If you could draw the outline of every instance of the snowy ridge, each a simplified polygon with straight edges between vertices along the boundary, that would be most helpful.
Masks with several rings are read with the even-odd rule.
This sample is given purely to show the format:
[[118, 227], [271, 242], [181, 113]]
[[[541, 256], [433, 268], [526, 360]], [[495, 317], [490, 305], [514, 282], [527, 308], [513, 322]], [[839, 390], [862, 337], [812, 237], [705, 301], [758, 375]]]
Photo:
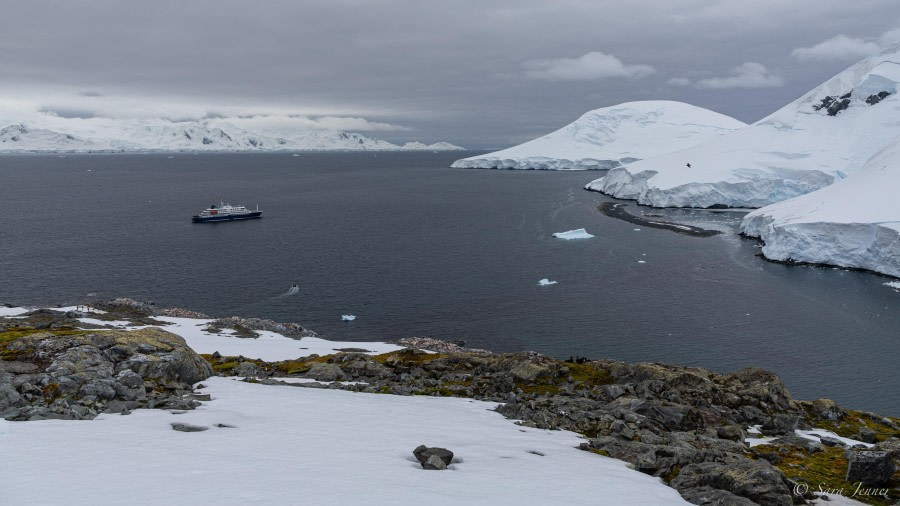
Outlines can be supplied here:
[[895, 202], [900, 190], [900, 136], [887, 147], [875, 155], [859, 170], [847, 178], [823, 189], [759, 209], [747, 215], [740, 226], [744, 234], [762, 239], [765, 244], [762, 251], [766, 257], [775, 260], [817, 263], [864, 269], [900, 277], [900, 209]]
[[476, 168], [574, 170], [609, 169], [641, 159], [689, 147], [743, 126], [743, 122], [712, 111], [680, 102], [668, 101], [637, 101], [589, 111], [570, 124], [550, 134], [504, 150], [458, 160], [451, 165], [455, 168]]
[[588, 184], [586, 188], [656, 207], [760, 207], [817, 190], [858, 170], [871, 156], [890, 142], [900, 126], [900, 101], [897, 90], [900, 79], [900, 45], [893, 45], [881, 53], [862, 60], [778, 111], [754, 124], [716, 138], [696, 147], [643, 160], [611, 170], [609, 174]]
[[48, 129], [36, 128], [23, 124], [9, 126], [0, 130], [0, 152], [108, 152], [229, 151], [341, 150], [364, 151], [448, 151], [465, 149], [443, 141], [429, 145], [418, 142], [410, 142], [401, 146], [359, 134], [321, 128], [291, 129], [264, 133], [249, 131], [226, 121], [210, 120], [174, 122], [159, 120], [154, 122], [95, 122], [80, 126], [78, 136]]

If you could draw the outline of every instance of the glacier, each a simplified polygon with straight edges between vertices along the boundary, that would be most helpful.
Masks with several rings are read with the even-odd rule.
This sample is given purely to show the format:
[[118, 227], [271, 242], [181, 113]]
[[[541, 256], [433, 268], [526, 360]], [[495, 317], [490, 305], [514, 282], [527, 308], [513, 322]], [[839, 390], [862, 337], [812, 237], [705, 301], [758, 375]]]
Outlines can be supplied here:
[[14, 124], [0, 129], [0, 152], [207, 152], [278, 151], [454, 151], [465, 149], [446, 142], [430, 144], [411, 142], [400, 145], [358, 134], [322, 128], [285, 128], [274, 131], [256, 132], [239, 127], [227, 121], [206, 119], [176, 122], [164, 120], [111, 120], [104, 117], [72, 123], [71, 133], [25, 123]]
[[745, 235], [759, 238], [765, 243], [761, 251], [765, 257], [775, 260], [834, 265], [868, 270], [900, 278], [900, 208], [895, 204], [900, 191], [900, 137], [896, 137], [892, 143], [876, 154], [852, 175], [832, 185], [811, 193], [764, 207], [748, 214], [742, 221], [741, 230]]
[[641, 159], [676, 150], [684, 149], [743, 126], [739, 120], [705, 109], [676, 101], [637, 101], [589, 111], [570, 124], [545, 136], [499, 151], [458, 160], [450, 166], [456, 168], [536, 169], [543, 170], [595, 170], [610, 169]]
[[714, 138], [698, 146], [645, 159], [610, 170], [607, 175], [588, 184], [585, 188], [655, 207], [761, 207], [823, 188], [857, 171], [871, 157], [890, 142], [900, 127], [900, 100], [897, 93], [897, 84], [900, 80], [900, 44], [896, 44], [875, 55], [865, 58], [776, 112], [751, 125]]

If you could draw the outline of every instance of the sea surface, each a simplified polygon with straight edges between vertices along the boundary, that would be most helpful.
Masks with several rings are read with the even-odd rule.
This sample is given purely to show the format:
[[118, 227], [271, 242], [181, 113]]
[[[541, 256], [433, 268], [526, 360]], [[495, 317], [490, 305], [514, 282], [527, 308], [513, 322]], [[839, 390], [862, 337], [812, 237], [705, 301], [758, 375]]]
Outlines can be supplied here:
[[[501, 352], [531, 350], [562, 358], [573, 356], [696, 365], [724, 373], [753, 365], [777, 371], [797, 399], [831, 398], [845, 406], [900, 416], [900, 293], [884, 285], [890, 278], [839, 269], [775, 264], [758, 258], [759, 244], [736, 235], [741, 213], [650, 209], [629, 204], [628, 211], [651, 213], [726, 232], [713, 238], [698, 238], [634, 225], [599, 214], [597, 205], [610, 198], [581, 188], [601, 173], [448, 169], [455, 153], [371, 153], [76, 155], [7, 155], [0, 158], [0, 302], [20, 305], [67, 304], [123, 296], [193, 309], [215, 316], [237, 315], [299, 322], [333, 340], [386, 340], [415, 336], [466, 341], [467, 345]], [[262, 209], [263, 220], [192, 225], [190, 216], [221, 200]], [[585, 227], [595, 238], [569, 241], [552, 238], [552, 233]], [[354, 322], [341, 322], [341, 314], [357, 315]], [[559, 283], [540, 287], [542, 277]]]

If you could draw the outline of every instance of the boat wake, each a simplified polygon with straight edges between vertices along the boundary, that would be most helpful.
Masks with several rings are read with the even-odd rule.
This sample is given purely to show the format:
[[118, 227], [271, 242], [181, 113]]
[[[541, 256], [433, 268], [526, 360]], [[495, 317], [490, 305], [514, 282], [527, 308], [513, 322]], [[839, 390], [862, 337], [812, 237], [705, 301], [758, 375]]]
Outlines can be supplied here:
[[295, 295], [299, 292], [299, 287], [297, 284], [293, 284], [287, 291], [277, 297], [285, 297]]

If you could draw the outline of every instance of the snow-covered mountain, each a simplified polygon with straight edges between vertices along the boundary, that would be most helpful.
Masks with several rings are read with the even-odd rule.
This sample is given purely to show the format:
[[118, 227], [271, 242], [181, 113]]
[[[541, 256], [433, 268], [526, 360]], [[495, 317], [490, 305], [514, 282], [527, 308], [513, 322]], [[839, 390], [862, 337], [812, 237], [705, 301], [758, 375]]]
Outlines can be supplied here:
[[37, 128], [28, 128], [23, 125], [13, 125], [0, 129], [0, 151], [29, 151], [42, 150], [42, 146], [57, 146], [59, 150], [64, 151], [102, 149], [103, 145], [99, 145], [91, 141], [68, 134]]
[[111, 125], [106, 123], [98, 126], [80, 125], [78, 135], [41, 128], [33, 128], [24, 124], [12, 125], [0, 130], [0, 152], [90, 152], [113, 151], [119, 152], [162, 151], [233, 151], [328, 150], [429, 151], [464, 150], [464, 148], [443, 142], [428, 145], [418, 142], [411, 142], [401, 146], [383, 140], [373, 139], [359, 134], [319, 128], [285, 129], [274, 135], [246, 130], [226, 121], [203, 120], [199, 121], [173, 122], [161, 121], [154, 122], [116, 122]]
[[762, 252], [769, 259], [819, 263], [865, 269], [900, 277], [900, 207], [896, 204], [900, 189], [900, 137], [896, 137], [890, 145], [875, 155], [857, 171], [845, 179], [820, 190], [759, 209], [747, 215], [742, 222], [742, 232], [750, 236], [761, 238], [765, 243]]
[[675, 101], [637, 101], [589, 111], [570, 124], [547, 135], [507, 149], [456, 161], [451, 166], [457, 168], [478, 168], [567, 170], [609, 169], [641, 159], [692, 146], [745, 125], [736, 119], [702, 108]]
[[823, 188], [857, 170], [875, 153], [887, 145], [897, 134], [900, 123], [900, 101], [896, 92], [900, 79], [900, 47], [900, 43], [857, 63], [778, 111], [756, 123], [689, 149], [642, 160], [610, 171], [606, 176], [589, 184], [587, 188], [657, 207], [707, 207], [719, 205], [735, 207], [760, 207]]

